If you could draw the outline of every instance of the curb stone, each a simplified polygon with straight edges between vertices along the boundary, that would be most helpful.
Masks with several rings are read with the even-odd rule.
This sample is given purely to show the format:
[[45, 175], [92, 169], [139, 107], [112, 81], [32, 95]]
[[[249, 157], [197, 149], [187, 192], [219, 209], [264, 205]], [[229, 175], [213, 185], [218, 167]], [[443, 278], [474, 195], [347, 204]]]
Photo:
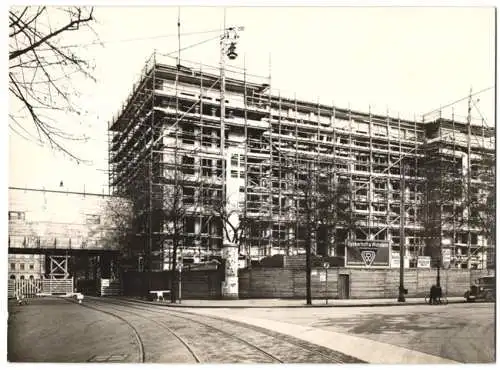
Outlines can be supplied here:
[[[214, 309], [218, 308], [229, 309], [244, 309], [255, 308], [264, 309], [275, 308], [279, 309], [294, 308], [333, 308], [356, 307], [379, 307], [402, 306], [407, 306], [428, 305], [428, 303], [422, 302], [408, 302], [400, 303], [396, 302], [380, 303], [370, 303], [334, 304], [329, 305], [321, 304], [305, 305], [307, 304], [295, 305], [242, 305], [238, 306], [224, 305], [199, 305], [176, 303], [166, 303], [151, 301], [146, 301], [138, 299], [126, 299], [128, 300], [157, 306], [181, 308], [193, 308]], [[465, 301], [449, 301], [448, 304], [461, 304], [466, 303]]]

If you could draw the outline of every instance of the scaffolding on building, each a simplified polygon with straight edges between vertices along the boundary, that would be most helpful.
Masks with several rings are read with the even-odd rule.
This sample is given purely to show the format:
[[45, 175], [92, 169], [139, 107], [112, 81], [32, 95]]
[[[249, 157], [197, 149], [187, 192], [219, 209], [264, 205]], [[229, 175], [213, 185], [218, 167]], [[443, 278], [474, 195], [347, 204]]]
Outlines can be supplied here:
[[441, 109], [425, 120], [427, 140], [425, 144], [426, 165], [425, 174], [427, 181], [426, 204], [427, 232], [429, 252], [434, 258], [435, 262], [448, 267], [479, 268], [490, 268], [495, 265], [494, 224], [495, 208], [491, 198], [494, 194], [495, 178], [494, 172], [495, 164], [495, 130], [486, 124], [484, 117], [474, 121], [471, 116], [471, 95], [469, 95], [468, 113], [464, 120], [457, 121], [454, 106], [449, 117], [444, 117]]
[[[305, 241], [299, 215], [301, 195], [296, 192], [299, 177], [290, 172], [310, 166], [320, 173], [332, 173], [334, 183], [345, 182], [351, 191], [348, 206], [355, 221], [349, 225], [337, 224], [333, 243], [315, 235], [313, 253], [327, 256], [343, 255], [349, 263], [359, 257], [352, 253], [360, 248], [387, 248], [387, 266], [391, 266], [391, 253], [398, 253], [402, 246], [414, 267], [419, 256], [429, 255], [430, 237], [426, 232], [429, 210], [425, 207], [429, 186], [427, 169], [433, 167], [450, 140], [455, 149], [457, 140], [442, 137], [437, 141], [427, 140], [432, 126], [446, 127], [444, 120], [424, 121], [415, 118], [411, 120], [337, 107], [333, 104], [314, 103], [287, 96], [271, 89], [271, 78], [247, 74], [246, 68], [226, 67], [223, 95], [218, 68], [182, 60], [182, 63], [155, 53], [147, 62], [129, 97], [109, 125], [110, 181], [113, 193], [133, 200], [139, 228], [136, 245], [153, 270], [170, 269], [172, 262], [173, 238], [177, 236], [184, 260], [196, 262], [208, 261], [219, 255], [224, 238], [223, 223], [215, 208], [221, 204], [237, 208], [246, 228], [241, 239], [240, 253], [251, 261], [275, 254], [303, 254]], [[221, 138], [221, 95], [224, 100], [224, 134]], [[172, 223], [178, 222], [181, 227], [172, 231]]]

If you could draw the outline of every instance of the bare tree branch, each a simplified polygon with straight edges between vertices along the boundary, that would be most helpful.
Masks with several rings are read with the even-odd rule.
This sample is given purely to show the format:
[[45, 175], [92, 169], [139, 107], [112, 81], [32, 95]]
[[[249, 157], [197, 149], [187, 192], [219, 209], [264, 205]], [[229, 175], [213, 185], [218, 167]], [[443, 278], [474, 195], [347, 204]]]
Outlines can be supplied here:
[[[45, 7], [41, 7], [37, 13], [31, 18], [33, 19], [26, 21], [28, 22], [23, 22], [23, 23], [22, 27], [21, 25], [18, 30], [9, 34], [9, 37], [12, 37], [23, 31], [27, 27], [42, 14], [45, 9]], [[12, 15], [9, 17], [12, 21], [12, 23], [8, 26], [12, 28], [18, 27], [21, 20], [29, 8], [30, 7], [25, 7], [22, 13], [18, 16], [13, 12], [8, 12]]]
[[[82, 115], [76, 101], [80, 94], [71, 84], [74, 75], [78, 74], [95, 82], [89, 60], [78, 55], [69, 48], [61, 48], [59, 43], [68, 37], [70, 31], [82, 30], [82, 26], [93, 31], [91, 25], [94, 20], [93, 8], [75, 7], [27, 7], [19, 10], [13, 9], [9, 12], [10, 27], [9, 68], [9, 92], [15, 99], [15, 108], [21, 107], [16, 115], [17, 125], [22, 124], [25, 129], [30, 120], [38, 134], [40, 143], [46, 141], [51, 148], [62, 152], [78, 162], [83, 160], [73, 153], [73, 149], [66, 146], [66, 140], [86, 140], [85, 135], [79, 137], [69, 128], [62, 128], [60, 123], [71, 121], [72, 118], [64, 113]], [[9, 118], [15, 117], [11, 113]], [[25, 114], [23, 118], [21, 112]]]
[[[30, 46], [20, 50], [18, 50], [9, 54], [9, 60], [13, 59], [22, 55], [36, 48], [42, 44], [62, 33], [69, 30], [73, 30], [78, 29], [80, 24], [88, 22], [92, 20], [93, 12], [93, 7], [88, 16], [89, 17], [81, 18], [81, 11], [82, 10], [78, 9], [78, 18], [69, 22], [69, 23], [53, 32], [45, 36]], [[36, 19], [37, 17], [33, 18]]]

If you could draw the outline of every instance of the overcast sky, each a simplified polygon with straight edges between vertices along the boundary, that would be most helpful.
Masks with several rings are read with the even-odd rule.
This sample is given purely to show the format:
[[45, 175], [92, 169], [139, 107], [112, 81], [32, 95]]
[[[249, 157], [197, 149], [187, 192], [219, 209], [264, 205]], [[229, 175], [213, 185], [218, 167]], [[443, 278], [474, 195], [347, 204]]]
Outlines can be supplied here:
[[[385, 112], [406, 117], [418, 116], [465, 97], [471, 88], [476, 91], [494, 86], [494, 8], [402, 8], [290, 7], [270, 8], [227, 8], [226, 25], [244, 26], [237, 49], [239, 57], [233, 64], [242, 67], [245, 60], [249, 73], [267, 76], [271, 70], [272, 88], [307, 99], [365, 111]], [[74, 149], [93, 165], [76, 164], [59, 155], [9, 133], [9, 185], [55, 189], [62, 180], [67, 189], [81, 191], [85, 183], [86, 191], [102, 192], [107, 182], [107, 156], [107, 125], [129, 93], [146, 59], [155, 49], [160, 53], [176, 52], [177, 46], [177, 7], [97, 7], [94, 14], [99, 22], [95, 28], [104, 46], [86, 46], [81, 52], [94, 60], [97, 66], [95, 84], [80, 81], [86, 113], [79, 123], [93, 139], [86, 144]], [[181, 33], [218, 30], [223, 26], [223, 8], [181, 7]], [[181, 58], [216, 66], [219, 58], [218, 40], [214, 39], [181, 52]], [[477, 106], [490, 125], [494, 125], [493, 106], [494, 90], [478, 95]], [[217, 31], [181, 36], [181, 48], [218, 36]], [[465, 117], [467, 113], [467, 100], [454, 106], [456, 115]], [[78, 43], [85, 39], [76, 39], [69, 33], [66, 44]], [[472, 112], [478, 118], [478, 110]]]

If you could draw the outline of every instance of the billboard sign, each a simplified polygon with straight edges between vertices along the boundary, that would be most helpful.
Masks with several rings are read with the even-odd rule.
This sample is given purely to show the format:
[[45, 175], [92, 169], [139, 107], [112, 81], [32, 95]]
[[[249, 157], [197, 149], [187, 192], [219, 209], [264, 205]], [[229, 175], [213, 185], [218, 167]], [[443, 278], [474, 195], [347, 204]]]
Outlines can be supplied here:
[[389, 248], [387, 243], [375, 243], [371, 241], [357, 241], [349, 243], [346, 247], [346, 266], [361, 267], [389, 267]]

